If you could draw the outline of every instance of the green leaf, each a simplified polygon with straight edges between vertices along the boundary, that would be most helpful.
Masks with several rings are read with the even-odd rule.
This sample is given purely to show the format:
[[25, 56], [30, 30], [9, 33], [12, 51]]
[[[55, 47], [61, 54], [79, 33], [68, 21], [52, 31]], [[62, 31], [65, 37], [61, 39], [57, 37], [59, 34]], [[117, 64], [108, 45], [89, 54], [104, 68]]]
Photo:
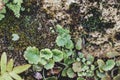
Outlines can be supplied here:
[[67, 57], [72, 56], [70, 55], [74, 54], [74, 51], [72, 50], [65, 50], [65, 52], [67, 55]]
[[68, 34], [69, 32], [69, 30], [65, 29], [63, 29], [61, 25], [56, 25], [57, 29], [57, 31], [60, 35], [65, 33]]
[[12, 40], [15, 41], [19, 40], [19, 38], [20, 38], [18, 34], [12, 34], [12, 38], [13, 36]]
[[6, 8], [4, 6], [1, 11], [0, 12], [0, 13], [5, 14], [6, 12]]
[[0, 80], [4, 80], [3, 76], [0, 76]]
[[84, 58], [84, 54], [80, 52], [78, 54], [79, 58]]
[[120, 60], [117, 60], [116, 62], [116, 66], [118, 66], [119, 68], [120, 64]]
[[86, 80], [84, 78], [78, 77], [77, 80]]
[[79, 38], [76, 43], [76, 46], [75, 46], [77, 50], [81, 50], [82, 48], [82, 40], [83, 39]]
[[14, 63], [13, 59], [10, 59], [7, 65], [7, 70], [8, 72], [12, 71], [14, 64], [12, 63]]
[[46, 65], [43, 67], [48, 70], [53, 68], [54, 66], [54, 60], [50, 59]]
[[83, 76], [82, 73], [82, 72], [78, 72], [77, 74], [80, 78], [81, 77]]
[[102, 73], [97, 70], [96, 73], [99, 78], [104, 78], [106, 76], [105, 73]]
[[92, 55], [88, 54], [87, 56], [87, 60], [91, 62], [93, 62], [94, 61], [94, 57]]
[[60, 62], [63, 58], [63, 54], [65, 54], [61, 51], [57, 49], [54, 49], [52, 50], [53, 54], [53, 60], [56, 62]]
[[1, 20], [6, 16], [4, 14], [0, 14], [0, 20]]
[[39, 63], [42, 65], [46, 65], [48, 61], [49, 60], [43, 59], [45, 58], [40, 58]]
[[14, 72], [11, 72], [9, 73], [11, 77], [12, 76], [15, 80], [23, 80], [21, 77]]
[[67, 73], [68, 77], [70, 78], [74, 78], [75, 76], [75, 74], [73, 70], [71, 69], [73, 68], [68, 68]]
[[73, 49], [74, 47], [74, 45], [72, 41], [71, 40], [67, 40], [67, 44], [66, 42], [65, 47], [68, 49]]
[[27, 65], [21, 65], [13, 68], [13, 72], [16, 72], [14, 73], [19, 74], [25, 71], [32, 66], [29, 64], [25, 64]]
[[43, 67], [42, 65], [34, 65], [32, 66], [33, 70], [34, 71], [42, 71]]
[[12, 10], [15, 16], [15, 17], [19, 18], [20, 17], [20, 13], [21, 5], [18, 5], [10, 3], [6, 5], [8, 6], [7, 7]]
[[100, 72], [103, 72], [102, 68], [105, 64], [103, 60], [102, 59], [98, 59], [97, 62]]
[[69, 68], [65, 67], [62, 71], [61, 75], [64, 77], [67, 76], [67, 69]]
[[5, 52], [3, 52], [3, 54], [1, 56], [1, 66], [0, 64], [1, 68], [1, 74], [4, 74], [6, 72], [7, 62], [7, 56]]
[[23, 0], [13, 0], [13, 3], [17, 3], [15, 4], [20, 5], [23, 3]]
[[73, 64], [72, 68], [74, 72], [81, 72], [81, 63], [80, 62], [77, 62], [73, 63]]
[[0, 9], [0, 20], [1, 20], [5, 17], [6, 9], [4, 6], [1, 11]]
[[13, 78], [7, 73], [3, 74], [2, 77], [4, 79], [0, 79], [1, 80], [13, 80]]
[[46, 78], [46, 80], [58, 80], [57, 77], [53, 76], [51, 77]]
[[105, 71], [108, 71], [112, 69], [115, 65], [115, 61], [113, 60], [107, 60], [106, 64], [101, 68]]
[[46, 49], [42, 49], [40, 52], [40, 57], [44, 58], [48, 60], [48, 59], [52, 58], [53, 54], [51, 50], [47, 48]]
[[8, 3], [9, 0], [2, 0], [5, 4]]
[[63, 46], [67, 43], [66, 39], [60, 36], [59, 35], [56, 39], [56, 44], [59, 46], [65, 47]]
[[75, 59], [73, 58], [69, 58], [71, 57], [64, 59], [64, 63], [68, 65], [73, 64], [71, 63], [75, 62]]
[[24, 57], [27, 61], [28, 60], [29, 63], [32, 64], [38, 64], [40, 58], [39, 53], [39, 52], [38, 48], [34, 47], [30, 47], [32, 46], [28, 47], [27, 47], [26, 51], [24, 53]]

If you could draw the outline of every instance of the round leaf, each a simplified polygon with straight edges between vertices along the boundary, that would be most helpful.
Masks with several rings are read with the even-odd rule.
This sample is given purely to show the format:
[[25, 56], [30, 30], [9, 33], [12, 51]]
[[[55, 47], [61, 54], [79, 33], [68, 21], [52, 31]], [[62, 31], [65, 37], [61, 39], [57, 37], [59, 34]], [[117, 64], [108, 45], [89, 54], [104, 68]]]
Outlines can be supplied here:
[[58, 46], [60, 46], [64, 47], [64, 46], [66, 43], [66, 41], [63, 37], [59, 36], [56, 38], [56, 42]]
[[94, 57], [92, 55], [88, 54], [87, 56], [87, 60], [91, 62], [93, 62], [94, 61]]
[[73, 49], [74, 47], [74, 45], [72, 41], [71, 40], [67, 40], [67, 42], [65, 46], [67, 49]]
[[77, 80], [86, 80], [84, 78], [78, 77]]
[[53, 49], [55, 50], [52, 50], [53, 54], [53, 60], [56, 62], [60, 62], [63, 58], [63, 54], [65, 54], [61, 51], [57, 49]]
[[52, 58], [53, 54], [50, 49], [45, 48], [47, 49], [42, 49], [40, 52], [40, 57], [44, 58], [48, 60], [48, 59]]
[[75, 77], [75, 74], [73, 70], [71, 69], [73, 68], [69, 68], [67, 71], [67, 73], [68, 77], [73, 78]]
[[80, 62], [77, 62], [73, 63], [73, 64], [72, 68], [74, 72], [80, 72], [81, 70], [81, 63]]
[[52, 69], [54, 66], [54, 60], [50, 59], [46, 65], [43, 67], [48, 70], [48, 69]]
[[115, 61], [113, 60], [107, 60], [106, 64], [101, 68], [105, 71], [111, 70], [115, 65]]
[[38, 48], [34, 47], [30, 47], [32, 46], [28, 47], [24, 53], [24, 56], [26, 60], [29, 60], [27, 61], [31, 64], [38, 64], [40, 58], [39, 53], [39, 52]]

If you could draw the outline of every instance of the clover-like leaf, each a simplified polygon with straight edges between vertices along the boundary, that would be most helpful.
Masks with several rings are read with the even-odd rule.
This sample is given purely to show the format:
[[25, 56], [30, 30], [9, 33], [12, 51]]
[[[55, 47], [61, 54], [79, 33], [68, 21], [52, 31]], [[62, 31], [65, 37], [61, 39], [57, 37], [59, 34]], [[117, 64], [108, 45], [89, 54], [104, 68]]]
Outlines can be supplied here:
[[53, 54], [51, 50], [47, 48], [46, 49], [42, 49], [40, 52], [40, 57], [44, 58], [48, 60], [48, 59], [52, 58]]
[[81, 70], [81, 63], [80, 62], [77, 62], [73, 63], [73, 64], [72, 68], [74, 72], [80, 72]]
[[52, 69], [54, 66], [54, 60], [50, 59], [46, 65], [43, 67], [48, 70], [48, 69]]
[[101, 68], [105, 71], [108, 71], [112, 69], [115, 65], [115, 61], [113, 60], [107, 60], [106, 64]]
[[30, 47], [32, 46], [28, 47], [27, 47], [26, 51], [24, 53], [24, 57], [27, 61], [28, 60], [29, 63], [32, 64], [38, 64], [40, 57], [38, 48], [34, 47]]
[[75, 77], [75, 74], [72, 68], [68, 68], [67, 73], [68, 77], [73, 78]]
[[61, 51], [57, 49], [54, 49], [52, 50], [53, 54], [53, 60], [56, 62], [60, 62], [63, 58], [63, 54], [65, 54]]

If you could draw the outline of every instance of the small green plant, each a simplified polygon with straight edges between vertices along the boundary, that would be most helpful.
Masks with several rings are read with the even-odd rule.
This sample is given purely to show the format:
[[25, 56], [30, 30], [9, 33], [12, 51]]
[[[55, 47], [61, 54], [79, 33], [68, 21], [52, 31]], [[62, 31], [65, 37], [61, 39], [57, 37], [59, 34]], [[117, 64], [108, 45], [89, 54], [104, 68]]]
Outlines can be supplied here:
[[7, 7], [11, 10], [12, 10], [15, 16], [15, 17], [19, 18], [20, 17], [20, 13], [22, 6], [21, 5], [23, 2], [23, 0], [11, 0], [13, 1], [6, 0], [2, 0], [2, 2], [4, 5], [2, 9], [1, 11], [0, 9], [0, 20], [1, 20], [5, 17], [6, 11], [6, 7]]
[[58, 35], [56, 39], [56, 42], [59, 47], [64, 47], [68, 49], [73, 49], [74, 47], [74, 45], [71, 39], [71, 37], [69, 33], [70, 33], [69, 30], [61, 28], [63, 27], [59, 25], [57, 25], [57, 29]]
[[34, 70], [38, 70], [41, 71], [43, 67], [44, 68], [46, 69], [49, 70], [47, 69], [52, 69], [54, 66], [55, 62], [59, 62], [63, 60], [63, 54], [65, 53], [57, 49], [49, 50], [51, 49], [46, 48], [39, 51], [38, 48], [34, 47], [28, 47], [25, 52], [24, 55], [25, 59], [28, 60], [29, 63], [35, 65], [33, 66]]
[[[78, 58], [77, 59], [78, 62], [74, 63], [73, 64], [73, 68], [74, 72], [77, 72], [78, 76], [83, 77], [84, 76], [88, 77], [92, 77], [94, 75], [94, 71], [95, 67], [93, 63], [94, 59], [94, 57], [93, 56], [88, 54], [86, 58], [85, 57], [83, 53], [80, 53]], [[81, 63], [81, 67], [80, 65]], [[76, 68], [76, 66], [77, 66], [77, 67]]]
[[5, 52], [1, 55], [0, 69], [1, 67], [0, 71], [1, 69], [0, 74], [0, 80], [24, 80], [17, 74], [19, 74], [23, 72], [29, 68], [32, 66], [28, 64], [20, 66], [14, 67], [12, 66], [14, 66], [14, 62], [13, 59], [10, 59], [7, 64], [7, 56]]
[[69, 67], [63, 70], [63, 76], [67, 76], [71, 78], [74, 78], [75, 77], [75, 73], [77, 73], [77, 76], [82, 77], [86, 77], [84, 76], [89, 77], [95, 76], [94, 75], [94, 73], [95, 67], [93, 63], [94, 61], [94, 57], [90, 55], [89, 54], [86, 58], [82, 52], [81, 54], [80, 52], [79, 57], [76, 57], [78, 58], [71, 63], [72, 64], [72, 68], [69, 68]]
[[[94, 59], [96, 58], [89, 54], [85, 55], [85, 54], [80, 52], [82, 49], [82, 38], [78, 38], [75, 42], [75, 47], [74, 45], [72, 39], [71, 41], [70, 31], [66, 29], [64, 29], [59, 25], [57, 25], [57, 29], [58, 35], [56, 39], [56, 43], [60, 48], [61, 46], [61, 50], [56, 49], [52, 49], [52, 50], [47, 48], [43, 49], [42, 48], [39, 52], [38, 48], [34, 47], [27, 47], [27, 48], [24, 53], [24, 56], [27, 61], [31, 64], [33, 65], [33, 70], [40, 71], [41, 71], [45, 68], [47, 70], [54, 68], [55, 63], [58, 63], [64, 66], [64, 67], [61, 74], [62, 76], [72, 78], [77, 77], [77, 80], [86, 80], [86, 78], [91, 78], [97, 80], [119, 80], [120, 78], [120, 60], [115, 61], [115, 60], [111, 58], [114, 58], [120, 54], [118, 53], [113, 54], [115, 55], [111, 55], [114, 53], [112, 52], [107, 53], [107, 60], [105, 61], [101, 59]], [[119, 71], [117, 75], [111, 75], [114, 71], [114, 69], [116, 66]], [[53, 78], [56, 80], [56, 77], [49, 78], [46, 79], [49, 80], [53, 80]], [[109, 58], [111, 59], [108, 59]]]
[[106, 79], [109, 75], [108, 76], [108, 71], [112, 70], [113, 69], [115, 65], [115, 61], [111, 59], [112, 60], [107, 60], [106, 63], [101, 59], [98, 59], [97, 62], [99, 70], [96, 70], [96, 73], [97, 77], [101, 78], [102, 79]]

